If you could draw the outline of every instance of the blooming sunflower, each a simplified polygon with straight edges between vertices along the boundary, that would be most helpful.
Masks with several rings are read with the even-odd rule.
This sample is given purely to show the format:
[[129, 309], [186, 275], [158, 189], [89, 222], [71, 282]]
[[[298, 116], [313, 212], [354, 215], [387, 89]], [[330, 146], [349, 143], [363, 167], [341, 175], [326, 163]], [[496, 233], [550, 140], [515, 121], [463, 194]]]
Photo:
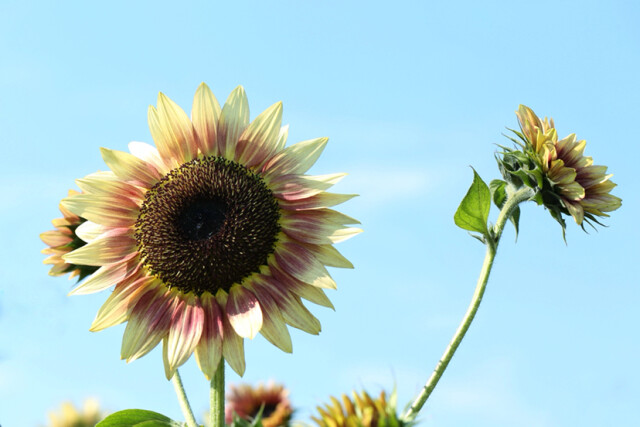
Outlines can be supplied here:
[[62, 201], [64, 208], [88, 220], [75, 231], [88, 244], [62, 257], [68, 263], [96, 266], [98, 270], [71, 293], [80, 294], [96, 292], [115, 285], [113, 292], [99, 310], [90, 330], [97, 331], [127, 321], [120, 356], [128, 362], [145, 355], [162, 340], [164, 365], [167, 379], [193, 354], [205, 376], [211, 380], [222, 357], [241, 376], [245, 369], [243, 338], [253, 338], [258, 332], [284, 352], [293, 351], [287, 324], [312, 334], [320, 333], [320, 323], [301, 302], [301, 298], [324, 306], [333, 307], [323, 290], [337, 288], [325, 266], [352, 268], [352, 264], [332, 246], [362, 231], [346, 225], [359, 222], [330, 208], [355, 196], [325, 192], [346, 174], [305, 175], [323, 151], [328, 138], [311, 139], [285, 147], [289, 127], [281, 127], [282, 103], [274, 104], [249, 123], [249, 106], [243, 87], [235, 88], [221, 109], [210, 89], [203, 83], [195, 93], [191, 119], [171, 100], [160, 92], [157, 107], [150, 106], [147, 119], [156, 147], [140, 142], [129, 143], [130, 153], [102, 148], [102, 157], [111, 170], [95, 173], [76, 181], [85, 194], [75, 194]]
[[79, 410], [74, 407], [72, 403], [68, 402], [63, 403], [60, 413], [49, 412], [49, 427], [93, 427], [104, 418], [104, 414], [100, 411], [98, 402], [93, 399], [89, 399], [84, 402], [83, 408]]
[[593, 158], [584, 155], [586, 140], [577, 140], [575, 133], [559, 139], [553, 120], [546, 118], [542, 120], [528, 107], [521, 105], [516, 113], [522, 132], [515, 132], [523, 142], [516, 141], [523, 148], [523, 152], [508, 149], [502, 163], [510, 173], [524, 179], [525, 183], [537, 189], [540, 196], [539, 203], [544, 204], [558, 221], [565, 227], [560, 214], [571, 215], [578, 225], [583, 225], [583, 221], [599, 223], [596, 217], [608, 217], [608, 212], [618, 209], [621, 205], [621, 199], [609, 193], [617, 185], [611, 181], [612, 174], [607, 174], [607, 166], [593, 165]]
[[388, 400], [385, 391], [381, 392], [380, 396], [376, 399], [371, 398], [369, 394], [364, 391], [359, 394], [353, 391], [353, 400], [346, 395], [342, 395], [342, 402], [335, 397], [331, 397], [331, 402], [322, 407], [317, 407], [319, 417], [311, 416], [319, 427], [395, 427], [406, 426], [407, 424], [400, 420], [396, 412], [396, 395], [394, 391]]
[[[63, 260], [62, 256], [86, 244], [76, 235], [75, 231], [79, 225], [83, 223], [85, 219], [75, 215], [61, 205], [60, 204], [59, 208], [64, 217], [55, 219], [51, 223], [57, 228], [40, 234], [40, 239], [50, 247], [42, 249], [42, 253], [50, 256], [44, 260], [44, 264], [52, 264], [49, 274], [53, 276], [61, 276], [65, 274], [70, 273], [69, 279], [78, 276], [78, 280], [80, 280], [96, 271], [97, 267], [92, 266], [71, 264]], [[69, 190], [68, 195], [72, 196], [79, 193], [73, 190]]]
[[264, 427], [270, 427], [287, 426], [291, 418], [293, 411], [288, 396], [290, 392], [281, 385], [270, 382], [266, 385], [260, 384], [255, 388], [248, 384], [243, 384], [239, 386], [231, 386], [231, 391], [226, 398], [226, 424], [232, 424], [234, 414], [245, 420], [252, 420], [261, 412], [261, 422]]

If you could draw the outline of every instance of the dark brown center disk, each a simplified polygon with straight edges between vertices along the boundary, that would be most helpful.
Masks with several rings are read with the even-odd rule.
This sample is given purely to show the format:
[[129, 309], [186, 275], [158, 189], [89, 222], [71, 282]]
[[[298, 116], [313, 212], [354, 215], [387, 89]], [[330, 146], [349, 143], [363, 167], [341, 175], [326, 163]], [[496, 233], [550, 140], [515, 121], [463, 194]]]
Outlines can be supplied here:
[[279, 230], [279, 206], [272, 193], [259, 176], [240, 164], [220, 157], [207, 157], [200, 159], [195, 159], [171, 171], [147, 193], [136, 224], [135, 238], [146, 267], [167, 285], [177, 287], [185, 293], [191, 291], [199, 295], [206, 291], [215, 294], [220, 288], [228, 291], [234, 283], [238, 283], [267, 263], [268, 256], [273, 252]]

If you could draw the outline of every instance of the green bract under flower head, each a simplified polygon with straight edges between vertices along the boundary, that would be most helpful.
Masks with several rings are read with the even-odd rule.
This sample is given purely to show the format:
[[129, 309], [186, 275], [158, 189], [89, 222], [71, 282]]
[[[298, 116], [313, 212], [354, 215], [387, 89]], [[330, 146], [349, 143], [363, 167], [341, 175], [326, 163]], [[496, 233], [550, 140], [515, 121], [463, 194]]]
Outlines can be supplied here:
[[525, 185], [535, 190], [534, 200], [546, 207], [554, 218], [565, 228], [564, 215], [571, 215], [577, 224], [583, 226], [583, 222], [600, 224], [597, 217], [609, 217], [607, 213], [621, 207], [621, 199], [608, 193], [616, 186], [610, 179], [612, 175], [606, 173], [608, 167], [595, 165], [591, 157], [584, 156], [586, 141], [577, 139], [575, 133], [559, 139], [552, 119], [541, 119], [529, 108], [521, 104], [516, 114], [518, 118], [521, 131], [513, 131], [518, 138], [510, 138], [518, 145], [515, 149], [504, 147], [501, 156], [497, 159], [504, 179], [517, 189]]

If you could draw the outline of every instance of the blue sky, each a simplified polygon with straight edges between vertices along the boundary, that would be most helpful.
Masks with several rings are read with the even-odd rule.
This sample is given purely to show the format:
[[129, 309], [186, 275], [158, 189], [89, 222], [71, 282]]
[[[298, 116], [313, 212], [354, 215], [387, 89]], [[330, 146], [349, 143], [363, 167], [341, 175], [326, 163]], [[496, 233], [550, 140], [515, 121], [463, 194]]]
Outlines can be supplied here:
[[[235, 2], [47, 2], [4, 0], [0, 5], [0, 191], [0, 221], [5, 244], [0, 246], [0, 421], [3, 427], [38, 426], [64, 399], [78, 403], [93, 395], [110, 412], [133, 407], [155, 410], [182, 419], [172, 386], [164, 377], [159, 349], [128, 365], [118, 359], [123, 325], [95, 334], [87, 330], [107, 294], [66, 297], [74, 282], [48, 277], [39, 236], [59, 214], [57, 206], [75, 180], [104, 166], [98, 147], [124, 150], [131, 140], [151, 141], [145, 115], [161, 90], [188, 111], [198, 83], [206, 81], [221, 102], [238, 83], [248, 92], [252, 118], [281, 99], [291, 142], [327, 135], [331, 141], [312, 173], [349, 172], [336, 191], [361, 194], [340, 210], [361, 220], [364, 233], [338, 247], [357, 268], [331, 271], [340, 288], [329, 294], [337, 310], [310, 307], [324, 325], [320, 337], [293, 330], [294, 354], [284, 354], [260, 337], [246, 344], [247, 370], [242, 381], [276, 380], [287, 384], [301, 420], [329, 396], [364, 387], [373, 393], [396, 386], [402, 406], [426, 381], [467, 307], [482, 260], [484, 247], [453, 225], [452, 215], [472, 179], [471, 164], [487, 182], [499, 175], [492, 157], [506, 127], [517, 127], [514, 111], [521, 102], [554, 119], [561, 136], [574, 132], [587, 141], [586, 154], [609, 166], [624, 206], [605, 221], [610, 227], [586, 234], [569, 221], [566, 246], [557, 225], [540, 206], [524, 205], [518, 243], [511, 228], [505, 232], [483, 304], [470, 331], [419, 419], [427, 426], [634, 426], [640, 399], [639, 288], [637, 139], [640, 87], [640, 9], [634, 1], [444, 2], [239, 1]], [[200, 414], [207, 409], [208, 384], [192, 359], [181, 370], [194, 409]], [[228, 370], [228, 383], [242, 380]]]

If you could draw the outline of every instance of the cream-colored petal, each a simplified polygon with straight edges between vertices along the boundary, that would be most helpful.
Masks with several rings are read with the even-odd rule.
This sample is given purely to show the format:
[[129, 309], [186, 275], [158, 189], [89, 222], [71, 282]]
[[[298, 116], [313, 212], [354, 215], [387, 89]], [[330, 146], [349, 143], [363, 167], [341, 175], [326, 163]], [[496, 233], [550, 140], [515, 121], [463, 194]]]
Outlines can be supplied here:
[[211, 155], [216, 156], [220, 154], [218, 150], [217, 139], [217, 132], [218, 122], [221, 112], [220, 105], [210, 89], [205, 83], [201, 83], [197, 90], [193, 100], [192, 115], [192, 119], [198, 138], [200, 149], [205, 156]]
[[54, 247], [65, 245], [70, 243], [74, 240], [69, 236], [71, 235], [63, 234], [58, 230], [52, 230], [40, 234], [40, 238], [43, 242], [49, 246]]
[[99, 292], [117, 284], [127, 279], [138, 272], [140, 266], [140, 262], [136, 254], [132, 254], [123, 261], [117, 263], [105, 265], [101, 267], [96, 271], [86, 280], [69, 292], [69, 295], [84, 295]]
[[309, 285], [300, 281], [276, 268], [271, 267], [272, 276], [275, 280], [271, 282], [276, 287], [279, 283], [282, 290], [289, 290], [293, 292], [297, 295], [308, 300], [309, 301], [322, 306], [334, 309], [333, 305], [322, 289]]
[[174, 310], [168, 335], [164, 340], [163, 345], [163, 359], [165, 368], [165, 372], [167, 379], [171, 379], [177, 368], [186, 362], [193, 352], [199, 341], [203, 330], [204, 316], [204, 312], [199, 300], [195, 295], [191, 294], [184, 297], [177, 295], [180, 291], [177, 291], [171, 295], [179, 300]]
[[239, 86], [233, 90], [222, 108], [218, 125], [217, 133], [218, 148], [220, 155], [235, 161], [234, 155], [239, 137], [249, 124], [249, 106], [246, 94], [242, 86]]
[[130, 312], [133, 308], [141, 296], [152, 289], [156, 289], [159, 285], [157, 281], [150, 277], [142, 277], [138, 278], [132, 277], [118, 285], [98, 311], [89, 331], [96, 332], [121, 323], [127, 320]]
[[101, 148], [102, 157], [105, 162], [114, 173], [120, 178], [124, 180], [131, 181], [146, 188], [151, 188], [156, 182], [160, 180], [162, 176], [155, 166], [140, 159], [132, 154], [120, 151]]
[[187, 114], [174, 102], [161, 92], [158, 97], [158, 105], [157, 110], [160, 123], [166, 143], [172, 145], [174, 152], [179, 153], [179, 163], [183, 163], [191, 160], [195, 157], [197, 153], [196, 134], [192, 123]]
[[248, 338], [253, 339], [262, 326], [263, 320], [263, 315], [258, 300], [252, 292], [241, 285], [235, 284], [230, 288], [226, 307], [226, 311], [229, 321], [238, 335], [244, 338]]
[[316, 257], [322, 264], [333, 267], [344, 268], [354, 268], [353, 264], [339, 252], [336, 248], [331, 245], [306, 245], [304, 246], [311, 250]]
[[134, 225], [139, 214], [139, 206], [130, 199], [126, 197], [113, 195], [111, 196], [99, 196], [91, 194], [82, 194], [63, 199], [61, 203], [64, 207], [75, 213], [81, 217], [93, 222], [110, 227], [128, 227]]
[[135, 239], [130, 235], [131, 230], [124, 228], [118, 228], [110, 231], [89, 243], [63, 256], [63, 258], [66, 262], [78, 265], [100, 266], [118, 262], [128, 255], [137, 251]]
[[[244, 340], [234, 330], [229, 321], [224, 308], [221, 317], [223, 322], [224, 334], [222, 354], [231, 367], [238, 375], [243, 376], [246, 368], [246, 364], [244, 354]], [[216, 295], [216, 299], [220, 307], [222, 308], [226, 307], [228, 296], [226, 292], [222, 290], [219, 290]]]
[[135, 156], [153, 165], [161, 173], [165, 174], [169, 171], [163, 161], [157, 148], [151, 145], [144, 142], [133, 141], [128, 144], [129, 151]]
[[208, 380], [212, 379], [216, 371], [222, 356], [224, 329], [222, 317], [222, 312], [215, 298], [210, 293], [206, 292], [201, 296], [201, 305], [203, 309], [204, 316], [202, 336], [195, 350], [196, 361]]
[[263, 324], [260, 333], [270, 342], [282, 350], [288, 353], [292, 353], [292, 343], [290, 335], [280, 309], [269, 293], [261, 289], [256, 289], [251, 282], [247, 286], [254, 291], [259, 301], [263, 311]]
[[286, 125], [281, 127], [275, 147], [275, 153], [282, 151], [285, 147], [288, 136], [289, 129], [289, 125]]
[[151, 134], [164, 165], [164, 170], [171, 170], [180, 166], [183, 162], [183, 154], [181, 149], [175, 144], [173, 139], [166, 129], [158, 110], [153, 106], [149, 106], [148, 111], [148, 123]]
[[112, 228], [106, 226], [95, 223], [91, 221], [85, 221], [76, 228], [75, 233], [79, 238], [86, 242], [90, 242], [94, 240], [111, 229]]
[[325, 267], [316, 258], [313, 253], [301, 245], [290, 241], [286, 241], [278, 244], [275, 253], [276, 266], [289, 274], [305, 283], [321, 288], [336, 289], [337, 285], [331, 277]]
[[347, 173], [335, 173], [337, 174], [320, 175], [316, 176], [298, 175], [284, 175], [275, 177], [268, 182], [268, 186], [277, 198], [284, 200], [295, 200], [304, 199], [320, 193], [334, 185], [344, 178]]
[[280, 207], [287, 210], [310, 210], [334, 206], [345, 202], [357, 196], [356, 194], [340, 194], [323, 192], [308, 198], [297, 200], [285, 201], [287, 200], [280, 200], [279, 203]]
[[167, 336], [176, 302], [175, 298], [171, 298], [171, 292], [163, 286], [150, 290], [140, 297], [130, 313], [126, 328], [124, 332], [121, 351], [121, 358], [129, 362], [137, 359], [143, 356], [153, 349], [161, 340]]
[[263, 168], [265, 175], [270, 176], [293, 174], [304, 174], [316, 161], [324, 149], [329, 139], [324, 137], [300, 142], [286, 148], [267, 161]]
[[281, 220], [282, 228], [285, 234], [299, 241], [311, 244], [328, 244], [337, 243], [347, 239], [363, 231], [358, 228], [344, 227], [343, 223], [357, 223], [358, 221], [348, 216], [329, 209], [319, 209], [319, 210], [296, 212], [284, 211]]
[[128, 182], [123, 181], [117, 178], [110, 170], [108, 176], [103, 173], [96, 173], [88, 175], [81, 179], [76, 179], [76, 184], [86, 193], [97, 196], [114, 197], [126, 198], [139, 205], [145, 196], [146, 190], [139, 187]]
[[278, 102], [267, 109], [254, 119], [246, 129], [241, 134], [237, 145], [235, 158], [242, 164], [248, 167], [253, 167], [261, 164], [268, 158], [272, 156], [277, 148], [278, 138], [280, 131], [282, 116], [282, 103]]
[[276, 284], [271, 284], [276, 279], [268, 278], [270, 284], [262, 286], [260, 283], [256, 283], [256, 288], [261, 287], [260, 292], [268, 292], [279, 307], [285, 322], [294, 327], [316, 336], [321, 330], [321, 326], [319, 320], [313, 316], [303, 304], [298, 296], [288, 291], [284, 291]]

